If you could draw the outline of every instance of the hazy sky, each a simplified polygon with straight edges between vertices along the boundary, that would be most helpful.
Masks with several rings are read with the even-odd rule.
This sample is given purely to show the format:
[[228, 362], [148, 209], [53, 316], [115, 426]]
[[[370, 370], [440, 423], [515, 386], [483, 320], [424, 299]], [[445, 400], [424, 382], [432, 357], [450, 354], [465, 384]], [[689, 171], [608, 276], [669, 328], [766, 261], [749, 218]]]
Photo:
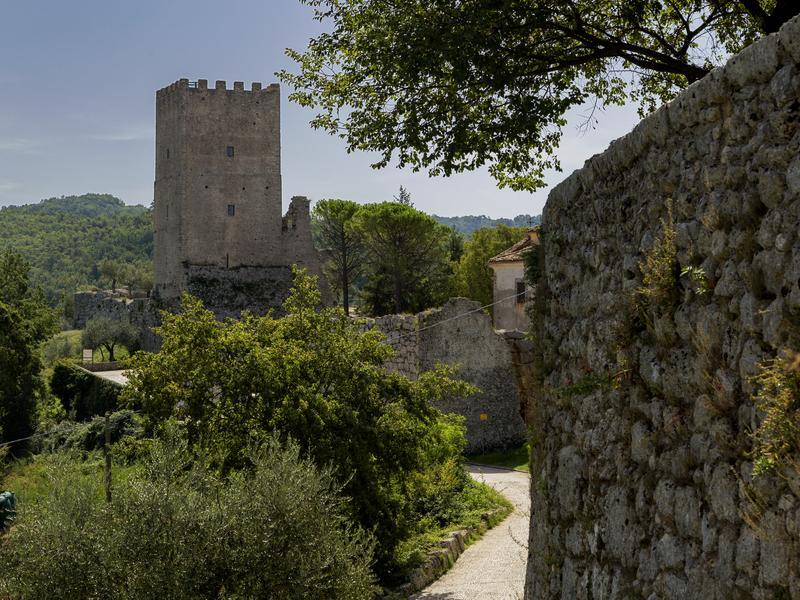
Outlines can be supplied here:
[[[82, 0], [74, 2], [31, 0], [15, 2], [4, 1], [0, 26], [0, 188], [0, 205], [31, 203], [47, 197], [92, 192], [116, 194], [127, 203], [149, 204], [152, 198], [155, 90], [180, 78], [274, 83], [274, 71], [293, 65], [283, 54], [285, 47], [303, 48], [321, 26], [311, 18], [311, 11], [296, 0], [134, 0]], [[347, 198], [362, 202], [389, 200], [402, 184], [408, 189], [417, 208], [442, 215], [486, 214], [495, 217], [540, 213], [548, 190], [530, 194], [498, 189], [485, 170], [442, 179], [391, 167], [379, 171], [371, 170], [369, 154], [347, 154], [341, 141], [309, 128], [310, 112], [288, 103], [285, 85], [282, 92], [283, 205], [294, 195]], [[599, 127], [583, 135], [576, 130], [578, 117], [567, 127], [560, 152], [564, 172], [549, 174], [548, 181], [554, 185], [638, 121], [633, 107], [601, 113]]]

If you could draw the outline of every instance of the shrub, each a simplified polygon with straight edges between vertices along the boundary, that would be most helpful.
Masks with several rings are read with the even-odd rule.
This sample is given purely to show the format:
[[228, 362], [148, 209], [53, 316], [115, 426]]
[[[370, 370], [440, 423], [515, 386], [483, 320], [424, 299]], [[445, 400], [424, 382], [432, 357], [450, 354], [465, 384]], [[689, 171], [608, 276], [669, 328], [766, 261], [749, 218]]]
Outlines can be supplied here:
[[348, 525], [345, 508], [329, 470], [319, 470], [307, 459], [301, 458], [298, 446], [291, 442], [282, 447], [273, 439], [248, 454], [253, 468], [233, 475], [224, 483], [190, 461], [185, 442], [172, 435], [154, 444], [142, 474], [134, 475], [116, 487], [113, 503], [104, 503], [99, 484], [79, 475], [80, 464], [68, 462], [51, 474], [53, 492], [36, 504], [21, 503], [18, 518], [4, 542], [4, 557], [0, 564], [0, 597], [64, 599], [104, 598], [129, 600], [170, 598], [175, 600], [202, 598], [300, 598], [361, 599], [371, 597], [375, 592], [369, 568], [372, 544], [366, 533]]
[[640, 266], [642, 273], [642, 285], [637, 291], [640, 309], [644, 311], [648, 309], [663, 312], [673, 307], [677, 299], [678, 285], [678, 267], [676, 242], [677, 230], [672, 216], [671, 203], [667, 202], [668, 215], [667, 220], [661, 219], [661, 232], [645, 255], [644, 261]]
[[352, 499], [353, 515], [365, 530], [374, 530], [382, 542], [377, 559], [380, 574], [389, 572], [393, 546], [408, 533], [414, 522], [413, 499], [409, 494], [410, 479], [460, 455], [460, 445], [452, 439], [454, 429], [463, 430], [463, 423], [447, 420], [430, 402], [445, 396], [465, 397], [475, 389], [452, 378], [453, 370], [444, 368], [422, 374], [415, 382], [384, 369], [382, 364], [393, 352], [378, 331], [363, 332], [338, 309], [318, 309], [319, 295], [312, 278], [297, 270], [293, 292], [285, 304], [286, 316], [280, 319], [248, 316], [238, 321], [220, 322], [195, 299], [185, 296], [181, 315], [163, 314], [161, 352], [153, 354], [138, 353], [132, 360], [125, 396], [142, 404], [143, 412], [156, 424], [176, 414], [186, 425], [192, 446], [216, 457], [222, 471], [247, 465], [246, 451], [250, 442], [273, 433], [294, 438], [319, 466], [333, 465], [346, 495]]
[[118, 407], [118, 398], [122, 388], [116, 383], [97, 377], [74, 364], [67, 362], [59, 362], [54, 367], [50, 383], [52, 393], [60, 399], [65, 409], [70, 416], [79, 421], [83, 421], [110, 411], [115, 411]]
[[[51, 452], [62, 450], [75, 450], [83, 452], [88, 452], [102, 448], [105, 440], [105, 416], [98, 416], [87, 422], [63, 421], [52, 428], [44, 435], [36, 439], [34, 447], [40, 451]], [[110, 437], [112, 444], [120, 443], [133, 444], [126, 439], [135, 440], [141, 439], [144, 434], [144, 427], [141, 418], [133, 410], [126, 409], [109, 414]], [[126, 449], [126, 455], [130, 455], [130, 451]]]
[[795, 452], [800, 451], [800, 353], [785, 351], [776, 358], [759, 364], [759, 372], [751, 380], [756, 387], [754, 400], [757, 408], [763, 415], [763, 421], [753, 433], [753, 448], [754, 474], [761, 474], [783, 467]]

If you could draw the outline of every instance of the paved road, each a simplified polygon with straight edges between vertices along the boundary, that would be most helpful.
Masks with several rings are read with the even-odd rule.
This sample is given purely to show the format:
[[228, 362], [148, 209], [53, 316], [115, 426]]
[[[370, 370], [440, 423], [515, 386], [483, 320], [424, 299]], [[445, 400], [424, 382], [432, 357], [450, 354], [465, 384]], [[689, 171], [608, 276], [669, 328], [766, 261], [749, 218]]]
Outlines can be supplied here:
[[515, 506], [514, 512], [499, 525], [485, 534], [483, 538], [465, 550], [452, 568], [441, 578], [413, 597], [416, 600], [514, 600], [523, 598], [526, 561], [530, 503], [528, 474], [480, 466], [470, 465], [468, 469], [473, 477], [490, 485], [505, 495]]
[[122, 385], [126, 385], [127, 383], [126, 371], [122, 370], [116, 370], [114, 371], [104, 371], [94, 372], [94, 375], [101, 378], [109, 380]]

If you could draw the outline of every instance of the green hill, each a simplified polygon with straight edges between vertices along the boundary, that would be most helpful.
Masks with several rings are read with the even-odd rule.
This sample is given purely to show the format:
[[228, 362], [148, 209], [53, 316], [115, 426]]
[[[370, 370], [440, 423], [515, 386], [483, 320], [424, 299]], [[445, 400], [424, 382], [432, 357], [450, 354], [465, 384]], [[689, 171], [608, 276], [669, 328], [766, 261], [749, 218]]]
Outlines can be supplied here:
[[541, 219], [541, 215], [532, 216], [526, 214], [517, 216], [512, 219], [508, 218], [503, 218], [493, 219], [484, 215], [476, 216], [470, 215], [466, 216], [448, 217], [444, 217], [433, 215], [433, 218], [440, 223], [453, 228], [466, 236], [470, 236], [476, 230], [487, 227], [493, 227], [502, 224], [511, 227], [526, 227], [540, 224]]
[[[58, 304], [66, 294], [71, 295], [79, 286], [100, 284], [99, 263], [105, 259], [131, 263], [153, 260], [153, 230], [151, 213], [145, 206], [126, 206], [120, 199], [108, 194], [83, 194], [85, 195], [45, 199], [36, 204], [0, 207], [0, 250], [10, 248], [20, 252], [31, 265], [33, 282], [42, 288], [49, 302], [54, 305]], [[519, 215], [512, 219], [494, 219], [484, 216], [441, 217], [433, 215], [436, 220], [469, 236], [477, 229], [504, 224], [510, 226], [526, 226], [539, 223], [540, 216]]]
[[22, 254], [32, 267], [31, 276], [34, 283], [42, 288], [49, 302], [55, 306], [65, 294], [70, 294], [81, 285], [96, 285], [99, 281], [98, 264], [104, 259], [135, 262], [152, 260], [153, 228], [149, 209], [143, 206], [127, 206], [119, 198], [106, 194], [84, 194], [43, 200], [36, 204], [0, 207], [0, 250], [10, 248]]

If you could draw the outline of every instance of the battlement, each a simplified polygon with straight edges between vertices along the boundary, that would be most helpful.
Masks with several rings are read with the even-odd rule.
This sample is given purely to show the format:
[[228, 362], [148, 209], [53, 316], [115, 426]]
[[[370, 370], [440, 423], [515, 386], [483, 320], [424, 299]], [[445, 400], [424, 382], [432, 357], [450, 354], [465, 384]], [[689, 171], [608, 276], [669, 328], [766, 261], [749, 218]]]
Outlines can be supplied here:
[[230, 94], [267, 93], [279, 93], [280, 87], [278, 83], [269, 84], [265, 88], [261, 82], [252, 82], [249, 90], [245, 89], [244, 82], [240, 81], [233, 82], [233, 87], [229, 89], [225, 80], [216, 80], [213, 88], [208, 86], [208, 79], [201, 79], [193, 81], [186, 78], [182, 78], [175, 82], [158, 90], [156, 94], [157, 99], [176, 94], [190, 93], [195, 91], [208, 92], [225, 92]]

